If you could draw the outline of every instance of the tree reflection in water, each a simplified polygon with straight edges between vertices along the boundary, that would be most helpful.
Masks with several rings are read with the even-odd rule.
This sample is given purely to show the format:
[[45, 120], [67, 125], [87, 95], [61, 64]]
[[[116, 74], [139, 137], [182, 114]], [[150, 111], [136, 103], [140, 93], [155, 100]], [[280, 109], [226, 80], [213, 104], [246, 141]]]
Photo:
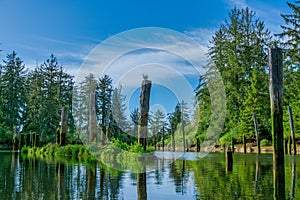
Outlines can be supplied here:
[[[226, 162], [224, 154], [212, 154], [202, 159], [194, 160], [176, 159], [158, 159], [152, 168], [143, 168], [147, 172], [139, 173], [133, 173], [129, 171], [119, 171], [108, 167], [100, 163], [95, 162], [91, 163], [67, 159], [59, 159], [55, 160], [46, 158], [41, 159], [27, 157], [20, 154], [0, 153], [1, 158], [0, 167], [0, 199], [92, 199], [169, 199], [167, 198], [197, 199], [272, 199], [274, 190], [273, 185], [273, 168], [272, 155], [234, 154], [234, 163], [232, 173], [226, 173]], [[297, 173], [296, 166], [300, 161], [300, 157], [291, 157], [287, 156], [285, 165], [286, 177], [286, 199], [299, 199], [300, 184], [296, 180]]]

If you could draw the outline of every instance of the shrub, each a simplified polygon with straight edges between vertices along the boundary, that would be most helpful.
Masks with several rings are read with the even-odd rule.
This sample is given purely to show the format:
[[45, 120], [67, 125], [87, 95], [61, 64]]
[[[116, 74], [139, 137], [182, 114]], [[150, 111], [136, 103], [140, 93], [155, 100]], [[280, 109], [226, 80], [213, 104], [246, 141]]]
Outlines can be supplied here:
[[22, 153], [27, 154], [30, 148], [29, 146], [23, 146], [21, 150]]
[[264, 139], [260, 141], [260, 145], [263, 146], [270, 146], [271, 144], [271, 142], [269, 140], [265, 139]]
[[119, 148], [126, 151], [128, 150], [128, 147], [127, 143], [125, 143], [119, 140], [115, 139], [114, 141], [114, 145]]
[[137, 153], [143, 153], [144, 151], [143, 146], [142, 145], [138, 143], [133, 143], [135, 144], [130, 145], [128, 150], [130, 151], [128, 152]]

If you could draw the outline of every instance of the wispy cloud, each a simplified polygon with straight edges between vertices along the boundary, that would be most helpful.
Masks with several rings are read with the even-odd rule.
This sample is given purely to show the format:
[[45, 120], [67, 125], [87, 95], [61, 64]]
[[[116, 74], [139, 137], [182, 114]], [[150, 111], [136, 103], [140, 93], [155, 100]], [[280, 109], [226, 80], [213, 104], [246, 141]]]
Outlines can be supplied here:
[[257, 1], [241, 0], [225, 0], [232, 9], [235, 5], [238, 8], [245, 8], [247, 7], [256, 12], [256, 16], [258, 17], [265, 22], [266, 26], [273, 34], [275, 33], [279, 33], [281, 30], [280, 24], [281, 26], [284, 22], [281, 17], [280, 14], [282, 14], [286, 12], [288, 13], [289, 12], [287, 7], [284, 1], [282, 1], [283, 6], [279, 9], [272, 6], [272, 4], [268, 4], [261, 1], [258, 3]]

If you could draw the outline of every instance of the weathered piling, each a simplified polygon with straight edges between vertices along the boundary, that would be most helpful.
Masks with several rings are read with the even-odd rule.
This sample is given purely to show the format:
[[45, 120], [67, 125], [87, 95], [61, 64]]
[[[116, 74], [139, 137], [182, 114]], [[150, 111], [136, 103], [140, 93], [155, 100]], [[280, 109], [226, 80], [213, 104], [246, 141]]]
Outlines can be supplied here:
[[248, 153], [247, 152], [246, 145], [246, 137], [244, 133], [243, 135], [243, 144], [244, 154]]
[[61, 111], [61, 122], [60, 137], [60, 141], [59, 145], [62, 146], [64, 146], [66, 143], [66, 136], [68, 124], [68, 109], [64, 107], [63, 107]]
[[147, 191], [146, 176], [146, 172], [142, 172], [137, 175], [138, 176], [137, 179], [137, 186], [138, 200], [147, 200]]
[[228, 172], [232, 172], [233, 164], [233, 154], [230, 148], [228, 150], [227, 148], [226, 155], [226, 171]]
[[253, 116], [254, 124], [256, 136], [257, 151], [258, 155], [259, 154], [261, 153], [260, 144], [259, 134], [258, 129], [258, 124], [256, 114], [254, 111]]
[[186, 142], [185, 138], [184, 125], [185, 125], [184, 122], [184, 110], [183, 108], [184, 102], [182, 99], [181, 106], [181, 122], [182, 134], [183, 140], [182, 138], [183, 144], [183, 150], [185, 153], [186, 149]]
[[[91, 92], [89, 95], [88, 113], [89, 131], [89, 143], [91, 143], [95, 141], [97, 136], [97, 122], [96, 105], [96, 96], [95, 92]], [[104, 134], [102, 130], [102, 135], [101, 139], [103, 145], [105, 141], [105, 132]]]
[[282, 50], [279, 48], [269, 48], [269, 82], [271, 113], [272, 130], [273, 146], [273, 152], [274, 184], [274, 199], [285, 199], [285, 183], [284, 160], [284, 152], [283, 121], [283, 79], [282, 56]]
[[164, 142], [164, 127], [163, 125], [162, 132], [162, 151], [164, 151], [164, 145], [165, 147]]
[[142, 87], [140, 97], [140, 110], [139, 114], [138, 133], [138, 143], [142, 145], [145, 151], [146, 151], [147, 142], [148, 132], [147, 128], [148, 122], [149, 103], [150, 99], [150, 94], [151, 86], [152, 84], [150, 80], [147, 80], [147, 76], [144, 76], [144, 79], [142, 83]]
[[290, 124], [291, 136], [291, 140], [293, 141], [291, 141], [293, 149], [293, 154], [296, 155], [297, 153], [295, 138], [294, 125], [292, 110], [292, 109], [289, 105], [288, 107], [289, 118]]
[[174, 133], [171, 127], [171, 131], [172, 145], [172, 151], [175, 152], [175, 140]]

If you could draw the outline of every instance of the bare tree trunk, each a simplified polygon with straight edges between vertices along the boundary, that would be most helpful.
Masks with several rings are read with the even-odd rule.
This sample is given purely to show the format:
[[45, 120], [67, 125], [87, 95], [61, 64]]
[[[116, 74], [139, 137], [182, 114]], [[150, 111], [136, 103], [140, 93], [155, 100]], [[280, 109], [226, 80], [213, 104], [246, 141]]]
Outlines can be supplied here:
[[147, 141], [148, 133], [147, 127], [148, 123], [148, 121], [149, 103], [150, 99], [150, 94], [151, 86], [152, 84], [150, 80], [144, 79], [142, 83], [142, 88], [140, 96], [140, 110], [139, 115], [138, 134], [138, 143], [140, 143], [143, 147], [146, 152]]
[[63, 107], [61, 111], [61, 124], [60, 137], [60, 141], [59, 145], [62, 146], [64, 146], [66, 143], [66, 136], [68, 125], [68, 109], [64, 107]]

